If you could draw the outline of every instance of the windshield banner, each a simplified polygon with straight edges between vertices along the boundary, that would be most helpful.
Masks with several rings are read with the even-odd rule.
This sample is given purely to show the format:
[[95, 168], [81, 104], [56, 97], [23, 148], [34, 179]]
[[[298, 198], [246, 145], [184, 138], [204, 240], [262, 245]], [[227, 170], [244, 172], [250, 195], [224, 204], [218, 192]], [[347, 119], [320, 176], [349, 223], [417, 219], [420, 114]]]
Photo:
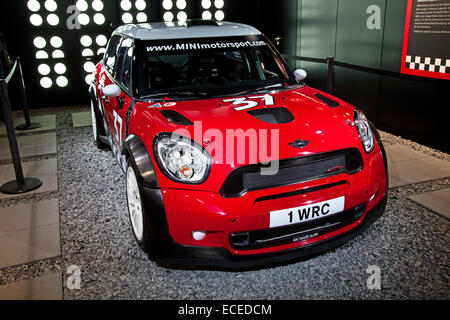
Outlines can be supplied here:
[[181, 39], [178, 41], [150, 42], [144, 46], [147, 53], [175, 52], [180, 51], [212, 50], [220, 49], [221, 50], [236, 50], [246, 48], [267, 46], [266, 42], [258, 38], [259, 39], [251, 38], [253, 39], [245, 38], [232, 39], [216, 38], [218, 39], [210, 38], [205, 40], [201, 39], [189, 39], [191, 40]]

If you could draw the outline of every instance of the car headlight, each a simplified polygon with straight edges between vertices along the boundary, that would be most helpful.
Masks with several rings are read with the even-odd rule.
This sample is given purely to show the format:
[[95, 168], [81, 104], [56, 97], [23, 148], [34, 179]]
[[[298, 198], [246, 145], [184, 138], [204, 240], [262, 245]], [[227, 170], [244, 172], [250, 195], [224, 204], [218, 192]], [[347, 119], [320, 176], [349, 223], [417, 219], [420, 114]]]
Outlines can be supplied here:
[[357, 109], [355, 109], [354, 113], [354, 117], [355, 125], [364, 148], [366, 152], [366, 153], [370, 153], [373, 149], [375, 144], [374, 137], [372, 130], [371, 130], [369, 122], [367, 118], [363, 112]]
[[177, 182], [193, 184], [199, 184], [206, 180], [210, 171], [212, 161], [209, 152], [200, 145], [190, 139], [179, 135], [167, 133], [157, 135], [154, 141], [154, 154], [160, 168], [167, 177]]

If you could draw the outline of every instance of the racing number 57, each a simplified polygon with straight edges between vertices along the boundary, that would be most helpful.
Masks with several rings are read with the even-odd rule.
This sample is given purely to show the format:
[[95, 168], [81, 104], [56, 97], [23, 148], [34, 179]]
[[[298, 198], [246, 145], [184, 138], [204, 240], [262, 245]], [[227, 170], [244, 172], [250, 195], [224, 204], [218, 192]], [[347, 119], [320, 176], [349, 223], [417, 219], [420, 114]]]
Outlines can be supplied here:
[[114, 109], [113, 111], [114, 121], [114, 125], [116, 132], [115, 131], [115, 136], [116, 140], [119, 145], [122, 143], [122, 119]]
[[237, 111], [241, 111], [256, 107], [259, 105], [259, 102], [253, 100], [263, 99], [264, 101], [264, 105], [267, 106], [271, 106], [275, 104], [274, 101], [274, 97], [268, 94], [265, 94], [267, 95], [240, 98], [228, 99], [222, 101], [225, 102], [232, 102], [235, 107], [234, 109]]

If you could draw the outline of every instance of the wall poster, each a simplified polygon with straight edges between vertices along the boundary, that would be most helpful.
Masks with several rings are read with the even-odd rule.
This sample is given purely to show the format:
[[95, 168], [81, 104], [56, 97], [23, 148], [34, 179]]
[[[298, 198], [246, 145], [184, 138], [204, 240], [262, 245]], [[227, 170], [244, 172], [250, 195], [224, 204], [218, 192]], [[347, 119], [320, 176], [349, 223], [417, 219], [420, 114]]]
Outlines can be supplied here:
[[450, 79], [450, 0], [408, 0], [402, 58], [401, 73], [443, 79]]

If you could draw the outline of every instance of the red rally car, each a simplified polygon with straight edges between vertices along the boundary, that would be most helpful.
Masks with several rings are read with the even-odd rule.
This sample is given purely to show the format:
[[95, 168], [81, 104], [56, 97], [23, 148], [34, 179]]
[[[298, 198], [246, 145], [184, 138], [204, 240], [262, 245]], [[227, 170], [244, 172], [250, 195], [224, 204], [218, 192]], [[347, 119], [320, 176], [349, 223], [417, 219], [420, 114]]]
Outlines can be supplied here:
[[103, 59], [96, 67], [95, 80], [90, 87], [93, 131], [97, 147], [110, 146], [126, 176], [127, 198], [131, 227], [138, 244], [153, 260], [164, 263], [245, 268], [271, 264], [317, 254], [341, 245], [359, 233], [384, 213], [387, 200], [387, 169], [386, 156], [378, 132], [362, 112], [346, 102], [305, 85], [302, 81], [307, 75], [303, 70], [292, 71], [269, 40], [255, 28], [241, 24], [224, 22], [191, 20], [181, 23], [157, 23], [119, 26], [113, 33]]

